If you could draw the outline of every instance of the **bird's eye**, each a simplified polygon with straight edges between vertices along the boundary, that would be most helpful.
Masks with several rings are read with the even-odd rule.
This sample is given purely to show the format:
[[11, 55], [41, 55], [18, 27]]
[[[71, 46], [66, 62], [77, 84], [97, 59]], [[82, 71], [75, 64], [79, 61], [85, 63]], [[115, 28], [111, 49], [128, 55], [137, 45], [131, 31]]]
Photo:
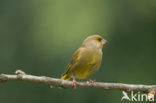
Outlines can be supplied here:
[[103, 39], [101, 38], [97, 38], [98, 41], [101, 41]]

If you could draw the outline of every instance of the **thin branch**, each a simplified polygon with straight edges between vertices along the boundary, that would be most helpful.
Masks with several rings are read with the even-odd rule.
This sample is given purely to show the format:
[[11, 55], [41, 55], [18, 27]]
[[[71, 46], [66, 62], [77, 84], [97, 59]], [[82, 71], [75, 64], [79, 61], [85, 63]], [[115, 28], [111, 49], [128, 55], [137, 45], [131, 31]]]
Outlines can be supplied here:
[[[9, 81], [24, 81], [29, 82], [40, 83], [49, 85], [53, 87], [72, 88], [73, 88], [73, 85], [71, 81], [70, 81], [59, 79], [49, 77], [41, 76], [28, 75], [23, 72], [24, 71], [18, 70], [15, 73], [15, 75], [1, 74], [0, 77], [0, 83], [6, 82]], [[115, 83], [109, 83], [95, 82], [91, 84], [86, 82], [78, 82], [77, 84], [77, 88], [95, 88], [107, 90], [122, 90], [128, 92], [132, 91], [135, 92], [144, 92], [149, 93], [150, 91], [154, 91], [155, 94], [156, 90], [156, 85], [137, 85], [131, 84]]]

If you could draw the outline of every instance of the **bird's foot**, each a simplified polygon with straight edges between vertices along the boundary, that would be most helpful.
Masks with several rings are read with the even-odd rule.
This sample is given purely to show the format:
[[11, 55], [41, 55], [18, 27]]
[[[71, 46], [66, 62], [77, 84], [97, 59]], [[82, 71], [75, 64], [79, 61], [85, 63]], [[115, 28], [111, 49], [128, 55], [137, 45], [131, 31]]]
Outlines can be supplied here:
[[76, 88], [77, 84], [77, 82], [75, 78], [74, 77], [72, 83], [74, 88]]
[[96, 80], [92, 80], [88, 78], [89, 83], [93, 84]]

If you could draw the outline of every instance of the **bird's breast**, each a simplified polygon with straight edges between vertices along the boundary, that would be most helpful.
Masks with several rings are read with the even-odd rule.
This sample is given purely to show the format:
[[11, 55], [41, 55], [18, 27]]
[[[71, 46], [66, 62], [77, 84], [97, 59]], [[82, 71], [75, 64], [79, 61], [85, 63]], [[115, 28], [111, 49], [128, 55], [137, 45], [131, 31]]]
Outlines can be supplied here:
[[74, 65], [76, 66], [72, 68], [72, 74], [76, 76], [78, 78], [87, 78], [93, 74], [99, 67], [101, 63], [102, 57], [102, 51], [98, 50], [100, 51], [94, 50], [87, 50], [81, 54], [81, 57], [77, 64], [78, 65]]

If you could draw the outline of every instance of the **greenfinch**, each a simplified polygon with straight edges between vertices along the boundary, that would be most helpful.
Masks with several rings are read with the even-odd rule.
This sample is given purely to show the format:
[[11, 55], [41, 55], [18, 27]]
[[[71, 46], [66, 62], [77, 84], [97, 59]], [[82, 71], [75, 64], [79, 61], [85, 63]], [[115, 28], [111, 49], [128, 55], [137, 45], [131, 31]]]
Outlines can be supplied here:
[[106, 40], [104, 40], [101, 36], [97, 35], [91, 35], [93, 36], [88, 36], [83, 42], [80, 48], [77, 49], [72, 58], [72, 59], [68, 65], [63, 76], [62, 75], [61, 79], [68, 80], [71, 78], [73, 78], [73, 82], [72, 82], [74, 87], [76, 87], [77, 81], [76, 83], [76, 78], [83, 79], [87, 79], [91, 82], [93, 82], [94, 81], [88, 78], [100, 67], [102, 59], [102, 53], [103, 55], [102, 50], [103, 46], [106, 42]]

